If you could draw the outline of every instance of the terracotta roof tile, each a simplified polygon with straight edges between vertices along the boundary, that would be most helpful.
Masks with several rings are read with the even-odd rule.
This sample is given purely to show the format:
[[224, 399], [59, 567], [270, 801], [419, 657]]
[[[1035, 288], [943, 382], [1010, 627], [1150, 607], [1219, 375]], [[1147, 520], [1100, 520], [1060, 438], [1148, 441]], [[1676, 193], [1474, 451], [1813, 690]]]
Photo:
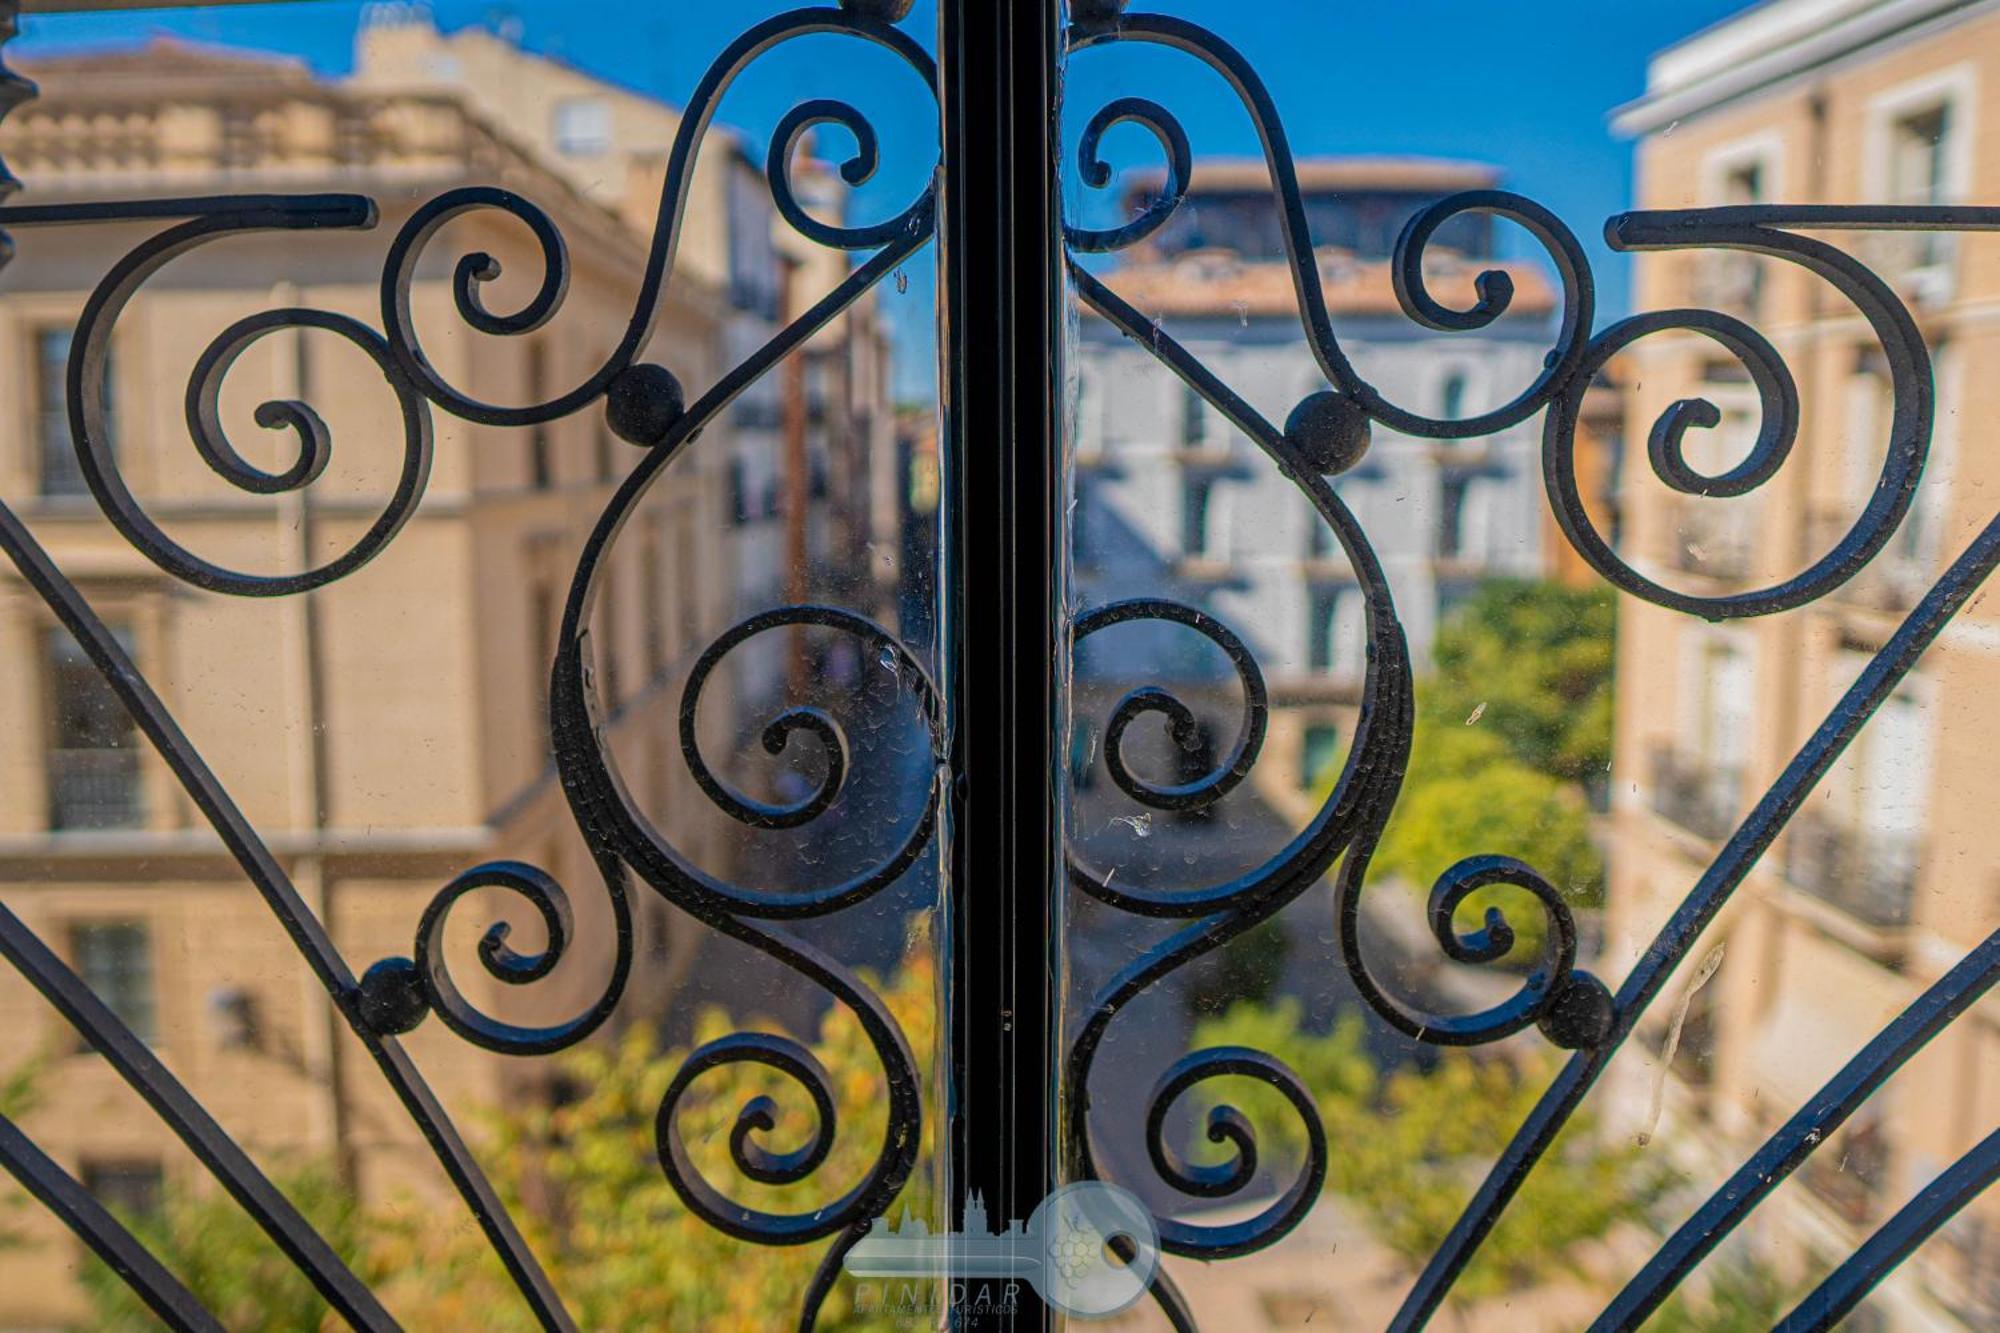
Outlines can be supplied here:
[[[1104, 279], [1115, 292], [1148, 316], [1177, 315], [1298, 316], [1298, 304], [1288, 264], [1269, 262], [1243, 262], [1224, 252], [1195, 252], [1167, 262], [1127, 265], [1108, 273]], [[1466, 309], [1474, 302], [1473, 279], [1485, 269], [1505, 271], [1513, 280], [1515, 291], [1509, 315], [1545, 315], [1557, 308], [1557, 294], [1543, 273], [1531, 264], [1511, 261], [1447, 262], [1432, 265], [1427, 274], [1432, 295], [1445, 305]], [[1328, 306], [1333, 313], [1400, 314], [1386, 262], [1362, 262], [1330, 250], [1321, 254], [1321, 274]]]
[[[1495, 186], [1501, 177], [1497, 168], [1481, 163], [1409, 156], [1387, 157], [1300, 158], [1295, 165], [1302, 189], [1307, 192], [1347, 190], [1401, 190], [1444, 193]], [[1194, 164], [1190, 190], [1194, 193], [1271, 189], [1271, 178], [1264, 158], [1198, 158]], [[1165, 185], [1164, 167], [1139, 169], [1125, 175], [1126, 195], [1154, 195]]]

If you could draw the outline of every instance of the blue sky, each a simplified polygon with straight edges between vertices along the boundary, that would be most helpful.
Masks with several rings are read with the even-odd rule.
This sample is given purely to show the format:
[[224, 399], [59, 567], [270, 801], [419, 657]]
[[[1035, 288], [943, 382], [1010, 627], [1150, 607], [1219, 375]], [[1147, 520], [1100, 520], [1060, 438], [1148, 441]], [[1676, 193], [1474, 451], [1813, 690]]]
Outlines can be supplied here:
[[[1212, 27], [1253, 59], [1271, 89], [1297, 153], [1416, 153], [1477, 159], [1503, 168], [1507, 185], [1553, 208], [1588, 245], [1600, 280], [1600, 322], [1625, 312], [1626, 262], [1604, 250], [1599, 233], [1604, 217], [1630, 205], [1631, 146], [1609, 135], [1606, 112], [1641, 91], [1648, 54], [1748, 5], [1746, 0], [1137, 0], [1134, 9], [1172, 13]], [[788, 6], [770, 0], [438, 0], [431, 8], [440, 27], [508, 23], [523, 43], [650, 94], [682, 101], [716, 52], [751, 22]], [[935, 105], [885, 57], [856, 56], [853, 42], [814, 37], [760, 57], [726, 99], [720, 117], [761, 141], [788, 109], [806, 96], [854, 100], [883, 133], [884, 166], [856, 203], [860, 216], [887, 216], [909, 200], [935, 156]], [[314, 0], [310, 3], [23, 18], [19, 52], [143, 38], [155, 33], [295, 53], [329, 75], [347, 70], [362, 5], [358, 0]], [[1069, 142], [1089, 113], [1112, 97], [1139, 92], [1167, 105], [1185, 124], [1197, 154], [1255, 155], [1255, 131], [1225, 87], [1186, 56], [1122, 50], [1086, 53], [1069, 71]], [[1151, 165], [1158, 157], [1144, 131], [1125, 126], [1106, 140], [1115, 165]], [[908, 339], [902, 384], [913, 391], [928, 383], [927, 330]], [[901, 306], [906, 328], [929, 291], [928, 274], [915, 273]], [[920, 0], [907, 26], [929, 46], [934, 0]], [[1092, 218], [1105, 201], [1071, 193]]]

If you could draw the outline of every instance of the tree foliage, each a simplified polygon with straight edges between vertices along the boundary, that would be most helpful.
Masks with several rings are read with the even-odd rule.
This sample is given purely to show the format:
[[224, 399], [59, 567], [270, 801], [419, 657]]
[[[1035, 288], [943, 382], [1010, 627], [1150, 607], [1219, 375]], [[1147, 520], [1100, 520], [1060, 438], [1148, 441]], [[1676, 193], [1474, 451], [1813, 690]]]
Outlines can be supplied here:
[[[1244, 1044], [1268, 1051], [1289, 1065], [1313, 1092], [1331, 1144], [1327, 1189], [1342, 1197], [1368, 1232], [1414, 1269], [1429, 1259], [1443, 1241], [1499, 1149], [1522, 1123], [1553, 1070], [1553, 1061], [1543, 1057], [1515, 1060], [1448, 1049], [1428, 1072], [1412, 1066], [1380, 1074], [1365, 1049], [1362, 1019], [1350, 1013], [1327, 1035], [1304, 1032], [1295, 999], [1268, 1006], [1240, 1005], [1195, 1027], [1192, 1048]], [[1668, 1170], [1630, 1143], [1602, 1143], [1588, 1114], [1576, 1116], [1526, 1183], [1455, 1287], [1452, 1299], [1465, 1305], [1559, 1279], [1574, 1269], [1581, 1249], [1624, 1223], [1639, 1222], [1672, 1182]], [[1229, 1086], [1228, 1098], [1251, 1116], [1260, 1142], [1300, 1152], [1304, 1136], [1291, 1109], [1267, 1089]]]
[[1606, 771], [1611, 757], [1615, 602], [1610, 588], [1577, 589], [1542, 580], [1495, 579], [1484, 582], [1439, 628], [1432, 649], [1434, 673], [1420, 693], [1420, 713], [1434, 719], [1462, 721], [1478, 712], [1480, 727], [1498, 737], [1515, 761], [1559, 779], [1582, 781]]
[[[1513, 856], [1538, 870], [1575, 907], [1602, 904], [1604, 861], [1593, 839], [1588, 801], [1581, 780], [1603, 772], [1609, 759], [1614, 611], [1610, 596], [1537, 581], [1498, 579], [1486, 582], [1441, 626], [1434, 642], [1435, 673], [1422, 681], [1409, 770], [1370, 870], [1425, 893], [1449, 868], [1470, 854]], [[1524, 966], [1538, 958], [1546, 932], [1546, 914], [1521, 890], [1497, 886], [1474, 893], [1456, 915], [1461, 930], [1477, 929], [1492, 906], [1504, 910], [1517, 941], [1507, 961]]]
[[1784, 1281], [1775, 1268], [1752, 1257], [1737, 1256], [1707, 1265], [1715, 1272], [1698, 1272], [1694, 1281], [1673, 1292], [1646, 1324], [1647, 1333], [1764, 1333], [1775, 1326], [1817, 1282], [1824, 1269], [1809, 1265], [1798, 1282]]
[[[472, 1122], [486, 1130], [478, 1151], [493, 1183], [582, 1328], [670, 1328], [698, 1333], [759, 1333], [795, 1324], [800, 1299], [829, 1243], [770, 1249], [730, 1239], [687, 1211], [665, 1178], [655, 1153], [655, 1118], [665, 1091], [687, 1052], [662, 1049], [650, 1028], [638, 1026], [614, 1041], [587, 1044], [557, 1057], [562, 1079], [575, 1095], [565, 1103], [494, 1110]], [[536, 1327], [481, 1233], [454, 1200], [402, 1198], [364, 1212], [326, 1171], [305, 1167], [278, 1177], [281, 1188], [406, 1327], [527, 1333]], [[885, 1121], [879, 1063], [850, 1011], [831, 1007], [811, 1048], [832, 1079], [838, 1129], [830, 1156], [811, 1181], [786, 1190], [743, 1181], [728, 1159], [731, 1131], [744, 1104], [768, 1094], [778, 1106], [777, 1124], [762, 1142], [785, 1151], [812, 1135], [815, 1115], [804, 1091], [764, 1066], [739, 1064], [713, 1070], [690, 1086], [680, 1120], [693, 1158], [716, 1188], [749, 1207], [807, 1212], [856, 1184], [876, 1159]], [[139, 1235], [230, 1328], [305, 1330], [344, 1327], [245, 1215], [219, 1189], [171, 1190], [161, 1218], [133, 1220]], [[879, 993], [910, 1037], [928, 1086], [930, 1034], [935, 1032], [935, 966], [918, 950]], [[116, 1276], [93, 1262], [83, 1279], [97, 1330], [156, 1328]], [[852, 1331], [878, 1326], [851, 1309], [851, 1291], [842, 1283], [825, 1305], [822, 1329]], [[923, 1214], [930, 1194], [922, 1173], [934, 1143], [927, 1123], [918, 1172], [897, 1203]], [[716, 1009], [696, 1024], [699, 1043], [745, 1027]]]
[[[0, 1075], [0, 1116], [17, 1122], [34, 1108], [39, 1079], [47, 1064], [46, 1057], [37, 1056], [23, 1061], [5, 1075]], [[10, 1176], [0, 1175], [0, 1250], [15, 1248], [25, 1243], [19, 1221], [30, 1204], [29, 1198]]]
[[[1602, 901], [1604, 869], [1601, 854], [1592, 839], [1587, 801], [1575, 783], [1560, 780], [1512, 759], [1497, 739], [1453, 722], [1429, 721], [1418, 724], [1412, 766], [1373, 863], [1376, 872], [1397, 876], [1426, 891], [1453, 864], [1471, 854], [1511, 855], [1538, 869], [1573, 905], [1594, 906]], [[1516, 891], [1495, 889], [1473, 896], [1460, 913], [1475, 923], [1489, 902], [1505, 903]]]
[[[345, 1328], [298, 1270], [279, 1253], [256, 1223], [217, 1188], [197, 1192], [168, 1192], [160, 1216], [120, 1218], [135, 1234], [224, 1326], [231, 1329], [313, 1330]], [[307, 1221], [357, 1271], [367, 1268], [361, 1212], [348, 1189], [330, 1171], [318, 1165], [295, 1166], [279, 1174], [276, 1182]], [[161, 1327], [157, 1317], [108, 1266], [94, 1260], [81, 1266], [78, 1278], [94, 1313], [87, 1327], [107, 1333], [148, 1333]]]

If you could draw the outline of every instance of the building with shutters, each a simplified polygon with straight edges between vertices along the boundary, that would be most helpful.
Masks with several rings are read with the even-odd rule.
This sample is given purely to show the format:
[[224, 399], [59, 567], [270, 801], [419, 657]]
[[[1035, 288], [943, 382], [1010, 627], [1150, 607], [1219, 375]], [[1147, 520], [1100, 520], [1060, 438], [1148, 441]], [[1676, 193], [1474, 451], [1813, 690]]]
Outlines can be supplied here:
[[[1275, 708], [1255, 782], [1281, 810], [1310, 809], [1312, 790], [1330, 778], [1351, 733], [1364, 665], [1363, 594], [1329, 527], [1254, 444], [1152, 355], [1088, 312], [1080, 329], [1075, 532], [1078, 593], [1086, 606], [1113, 596], [1160, 595], [1208, 609], [1247, 641], [1266, 675]], [[1536, 264], [1497, 258], [1494, 220], [1466, 213], [1441, 226], [1427, 253], [1427, 276], [1442, 301], [1469, 303], [1476, 274], [1498, 267], [1515, 283], [1507, 314], [1477, 333], [1435, 333], [1407, 318], [1394, 296], [1388, 262], [1401, 227], [1421, 208], [1455, 191], [1494, 187], [1499, 174], [1482, 165], [1421, 159], [1316, 159], [1297, 166], [1333, 328], [1356, 368], [1390, 400], [1430, 417], [1462, 418], [1502, 406], [1535, 381], [1549, 345], [1557, 296]], [[1328, 386], [1304, 337], [1271, 182], [1263, 162], [1197, 160], [1186, 200], [1160, 231], [1119, 255], [1104, 280], [1279, 426], [1299, 400]], [[1376, 424], [1367, 456], [1335, 483], [1380, 557], [1421, 672], [1437, 623], [1485, 577], [1547, 573], [1553, 546], [1539, 472], [1540, 416], [1489, 437], [1452, 441], [1407, 438]], [[1237, 688], [1224, 660], [1184, 629], [1150, 624], [1105, 633], [1101, 650], [1145, 662], [1191, 698], [1211, 679], [1224, 694]], [[1164, 176], [1135, 174], [1126, 195], [1132, 213], [1164, 186]], [[1078, 665], [1080, 690], [1091, 689], [1090, 641]]]
[[[551, 755], [546, 694], [557, 628], [583, 539], [639, 453], [610, 432], [601, 406], [539, 427], [486, 427], [437, 411], [429, 482], [408, 524], [369, 566], [316, 592], [271, 600], [210, 595], [171, 579], [111, 529], [82, 481], [64, 395], [72, 326], [98, 279], [162, 223], [17, 230], [0, 299], [0, 493], [112, 626], [358, 974], [381, 958], [411, 954], [419, 917], [445, 882], [476, 863], [515, 857], [553, 873], [574, 908], [574, 948], [543, 983], [504, 990], [477, 960], [478, 932], [506, 915], [530, 952], [543, 929], [519, 900], [479, 893], [455, 908], [445, 950], [470, 1001], [518, 1023], [549, 1023], [581, 1011], [602, 987], [613, 939], [605, 889], [562, 795]], [[286, 329], [245, 351], [221, 397], [224, 426], [253, 464], [281, 467], [296, 443], [251, 422], [260, 401], [297, 396], [326, 419], [334, 461], [312, 486], [274, 497], [245, 494], [213, 474], [189, 440], [182, 402], [200, 349], [238, 317], [296, 304], [379, 325], [384, 252], [415, 207], [458, 185], [502, 185], [535, 202], [566, 236], [572, 271], [562, 311], [529, 337], [479, 336], [453, 309], [453, 265], [475, 249], [499, 260], [491, 307], [515, 309], [543, 271], [533, 234], [497, 209], [472, 210], [433, 239], [410, 290], [416, 320], [438, 372], [470, 396], [509, 405], [551, 398], [594, 372], [631, 313], [678, 112], [476, 29], [443, 35], [411, 7], [382, 7], [361, 28], [354, 76], [332, 81], [282, 56], [167, 41], [17, 60], [43, 91], [0, 126], [0, 151], [33, 202], [331, 191], [371, 195], [382, 213], [374, 229], [226, 236], [173, 262], [143, 287], [113, 330], [106, 396], [112, 445], [136, 501], [179, 542], [208, 559], [261, 574], [298, 570], [350, 545], [380, 510], [404, 458], [395, 396], [367, 358], [337, 336]], [[67, 962], [249, 1152], [276, 1171], [316, 1165], [342, 1174], [367, 1204], [450, 1195], [435, 1159], [262, 900], [81, 651], [10, 568], [0, 578], [1, 888], [6, 904]], [[687, 668], [730, 622], [784, 599], [794, 529], [823, 588], [894, 587], [894, 566], [867, 566], [871, 463], [894, 448], [881, 332], [865, 302], [812, 344], [790, 434], [775, 376], [677, 460], [612, 548], [591, 631], [607, 735], [632, 795], [695, 861], [727, 874], [739, 831], [699, 793], [679, 750], [674, 721]], [[787, 281], [817, 298], [845, 269], [787, 257], [762, 173], [731, 131], [715, 131], [697, 172], [675, 269], [648, 352], [697, 394], [777, 327]], [[207, 1177], [170, 1131], [12, 968], [0, 969], [0, 1078], [33, 1062], [40, 1070], [23, 1126], [105, 1203], [141, 1215]], [[73, 1327], [86, 1311], [69, 1280], [86, 1255], [51, 1214], [7, 1210], [0, 1256], [0, 1327]], [[404, 1041], [454, 1117], [551, 1094], [549, 1064], [481, 1051], [430, 1019]], [[648, 887], [633, 886], [638, 965], [616, 1025], [664, 1013], [700, 935]], [[699, 717], [704, 749], [719, 762], [739, 746], [744, 717], [787, 681], [786, 645], [768, 640], [732, 656]], [[791, 444], [811, 458], [811, 493], [788, 498], [773, 481]], [[829, 171], [805, 162], [818, 207], [840, 208]]]
[[[1734, 897], [1674, 982], [1688, 999], [1677, 1049], [1663, 1049], [1677, 1003], [1660, 1002], [1648, 1016], [1651, 1057], [1619, 1071], [1633, 1120], [1646, 1120], [1659, 1089], [1664, 1141], [1691, 1153], [1704, 1179], [1763, 1140], [1873, 1035], [1994, 928], [2000, 869], [1985, 786], [2000, 720], [1987, 706], [2000, 690], [2000, 609], [1979, 594], [1872, 719]], [[2000, 465], [1979, 437], [1996, 404], [2000, 247], [1982, 235], [1849, 232], [1826, 237], [1869, 263], [1906, 301], [1931, 345], [1938, 404], [1930, 457], [1912, 510], [1868, 569], [1836, 592], [1795, 612], [1715, 624], [1622, 598], [1607, 968], [1615, 972], [1649, 940], [1757, 800], [1917, 600], [1995, 511]], [[2000, 14], [1982, 4], [1771, 0], [1654, 56], [1644, 97], [1619, 111], [1614, 124], [1637, 139], [1638, 208], [1764, 203], [1941, 204], [2000, 200]], [[1624, 559], [1665, 585], [1708, 596], [1773, 585], [1819, 560], [1854, 523], [1883, 469], [1891, 399], [1885, 356], [1854, 307], [1799, 266], [1717, 249], [1639, 255], [1634, 308], [1710, 307], [1747, 320], [1783, 354], [1800, 388], [1800, 439], [1777, 477], [1748, 496], [1726, 499], [1671, 493], [1638, 458], [1621, 482]], [[2000, 1013], [1989, 998], [1924, 1048], [1752, 1221], [1799, 1264], [1834, 1262], [2000, 1120]], [[1742, 367], [1718, 346], [1694, 334], [1645, 338], [1628, 351], [1628, 439], [1641, 440], [1672, 401], [1701, 396], [1720, 410], [1719, 427], [1688, 434], [1689, 462], [1712, 475], [1740, 461], [1758, 430], [1758, 398]], [[2000, 1317], [2000, 1201], [1988, 1198], [1964, 1212], [1871, 1300], [1868, 1328], [1991, 1328]], [[1719, 950], [1712, 977], [1691, 992], [1688, 983]]]

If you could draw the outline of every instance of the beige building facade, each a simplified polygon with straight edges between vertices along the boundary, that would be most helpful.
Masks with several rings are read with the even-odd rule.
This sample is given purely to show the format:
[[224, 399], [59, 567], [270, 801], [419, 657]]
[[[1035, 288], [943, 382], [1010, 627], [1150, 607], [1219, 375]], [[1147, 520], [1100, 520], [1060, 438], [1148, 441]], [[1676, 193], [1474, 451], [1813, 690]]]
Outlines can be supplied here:
[[[374, 229], [226, 236], [174, 262], [143, 287], [113, 331], [107, 397], [118, 464], [139, 503], [175, 541], [213, 562], [257, 573], [294, 572], [351, 546], [384, 505], [405, 456], [395, 395], [363, 353], [334, 335], [283, 330], [246, 351], [221, 396], [231, 440], [258, 467], [287, 466], [297, 442], [251, 423], [264, 399], [303, 398], [327, 421], [334, 462], [306, 492], [254, 497], [214, 476], [191, 444], [181, 405], [196, 356], [232, 320], [289, 305], [334, 311], [379, 328], [382, 258], [411, 211], [447, 188], [499, 184], [535, 201], [564, 233], [573, 270], [563, 311], [531, 336], [490, 339], [467, 327], [452, 304], [458, 257], [485, 250], [502, 270], [481, 294], [492, 310], [517, 309], [541, 281], [541, 255], [527, 229], [497, 210], [473, 210], [432, 239], [411, 289], [426, 352], [443, 378], [473, 398], [510, 405], [551, 397], [593, 373], [629, 320], [677, 112], [480, 33], [445, 38], [415, 14], [393, 9], [362, 28], [355, 77], [331, 83], [280, 57], [168, 43], [20, 63], [42, 92], [0, 127], [0, 153], [28, 188], [20, 203], [334, 190], [373, 196], [382, 214]], [[0, 297], [0, 490], [123, 641], [359, 973], [379, 958], [409, 954], [420, 914], [446, 880], [476, 863], [514, 857], [546, 868], [570, 891], [578, 943], [546, 982], [504, 995], [475, 959], [476, 934], [511, 908], [520, 949], [537, 947], [541, 928], [518, 901], [470, 899], [457, 908], [446, 949], [472, 1002], [525, 1023], [566, 1018], [598, 995], [613, 944], [607, 897], [561, 793], [549, 747], [545, 692], [558, 622], [583, 538], [637, 457], [594, 408], [542, 427], [490, 428], [438, 412], [430, 481], [410, 522], [372, 564], [320, 590], [279, 600], [208, 595], [169, 578], [110, 528], [80, 478], [63, 407], [69, 333], [93, 285], [162, 223], [20, 230]], [[324, 1165], [348, 1173], [366, 1201], [445, 1195], [443, 1176], [407, 1116], [201, 816], [34, 593], [9, 572], [0, 581], [0, 722], [16, 740], [0, 763], [0, 877], [8, 905], [90, 983], [248, 1150], [267, 1166]], [[734, 843], [690, 778], [673, 731], [685, 669], [728, 623], [784, 593], [793, 530], [827, 581], [893, 586], [896, 569], [862, 564], [882, 522], [867, 468], [893, 456], [885, 334], [870, 304], [814, 343], [811, 372], [833, 387], [790, 423], [777, 407], [717, 422], [675, 462], [613, 547], [592, 633], [611, 737], [632, 794], [699, 864], [726, 873]], [[777, 325], [785, 271], [762, 178], [728, 131], [716, 132], [698, 170], [676, 268], [646, 358], [670, 367], [694, 397]], [[102, 1198], [141, 1211], [203, 1175], [189, 1154], [18, 975], [0, 975], [0, 1071], [42, 1061], [25, 1129]], [[0, 1328], [70, 1325], [85, 1312], [73, 1283], [48, 1279], [83, 1262], [81, 1246], [48, 1216], [29, 1210], [23, 1247], [0, 1249]], [[430, 1021], [405, 1040], [449, 1109], [459, 1116], [546, 1092], [544, 1064], [486, 1054]], [[639, 967], [616, 1023], [659, 1015], [700, 934], [642, 883], [633, 886]], [[783, 684], [781, 653], [743, 650], [700, 720], [707, 754], [719, 759], [739, 740], [735, 709]], [[788, 445], [810, 455], [819, 484], [748, 514], [752, 463], [774, 471]], [[801, 281], [815, 299], [841, 276], [816, 259]], [[738, 201], [760, 191], [764, 211], [745, 219]]]
[[[1623, 1071], [1633, 1116], [1645, 1116], [1675, 1000], [1687, 995], [1685, 1024], [1667, 1081], [1665, 1140], [1681, 1144], [1711, 1186], [2000, 921], [2000, 848], [1992, 839], [1989, 753], [2000, 736], [2000, 604], [1977, 595], [1865, 729], [1698, 945], [1650, 1022], [1651, 1060]], [[1609, 954], [1630, 962], [1908, 610], [1995, 511], [2000, 465], [1980, 436], [2000, 407], [2000, 247], [1984, 236], [1849, 232], [1823, 235], [1871, 265], [1907, 302], [1932, 352], [1938, 409], [1930, 456], [1912, 510], [1869, 569], [1836, 592], [1796, 612], [1716, 624], [1621, 598]], [[1655, 56], [1644, 98], [1619, 111], [1615, 124], [1638, 139], [1638, 208], [1738, 204], [1940, 204], [2000, 202], [2000, 9], [1987, 3], [1771, 0]], [[1770, 339], [1796, 378], [1804, 416], [1796, 449], [1772, 482], [1740, 499], [1677, 495], [1636, 458], [1621, 483], [1622, 555], [1645, 576], [1709, 597], [1776, 584], [1818, 561], [1856, 521], [1884, 465], [1891, 403], [1887, 360], [1863, 318], [1838, 292], [1796, 265], [1714, 249], [1640, 255], [1634, 308], [1706, 307], [1742, 317]], [[1756, 1217], [1765, 1254], [1794, 1269], [1828, 1266], [2000, 1122], [2000, 1012], [1985, 1001], [1914, 1058]], [[1720, 345], [1691, 334], [1647, 337], [1627, 353], [1627, 439], [1639, 441], [1673, 401], [1703, 396], [1720, 410], [1721, 426], [1688, 435], [1688, 461], [1713, 476], [1741, 460], [1758, 430], [1758, 398], [1741, 365]], [[1873, 1326], [1901, 1329], [1991, 1328], [2000, 1317], [2000, 1200], [1972, 1205], [1871, 1300]], [[1721, 956], [1707, 984], [1687, 989], [1717, 950]]]

